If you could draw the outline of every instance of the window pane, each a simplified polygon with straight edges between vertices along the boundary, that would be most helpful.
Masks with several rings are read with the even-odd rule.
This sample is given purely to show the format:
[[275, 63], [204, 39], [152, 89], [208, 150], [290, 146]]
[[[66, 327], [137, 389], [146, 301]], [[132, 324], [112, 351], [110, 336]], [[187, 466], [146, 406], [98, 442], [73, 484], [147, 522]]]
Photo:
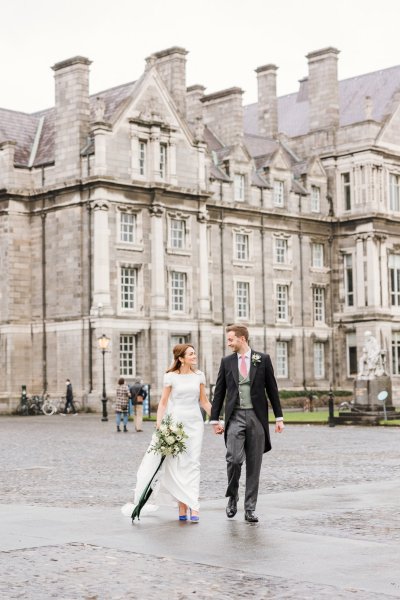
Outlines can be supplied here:
[[167, 148], [166, 144], [160, 144], [160, 176], [163, 180], [166, 176], [167, 156]]
[[392, 375], [400, 375], [400, 332], [394, 332], [392, 335]]
[[144, 176], [146, 173], [146, 163], [147, 147], [146, 142], [139, 142], [139, 171], [140, 175]]
[[324, 249], [323, 244], [316, 243], [318, 244], [312, 244], [312, 266], [318, 268], [322, 268], [324, 265]]
[[314, 212], [320, 212], [320, 188], [319, 188], [315, 186], [311, 186], [311, 211]]
[[186, 274], [179, 272], [171, 272], [171, 307], [173, 311], [179, 312], [183, 312], [185, 309], [186, 280]]
[[235, 237], [236, 259], [241, 260], [249, 260], [249, 236], [246, 234], [236, 234]]
[[346, 302], [347, 306], [354, 306], [354, 292], [353, 269], [353, 256], [349, 254], [344, 256], [345, 280], [345, 290]]
[[324, 288], [314, 287], [313, 290], [313, 294], [314, 316], [314, 322], [325, 322], [325, 308], [324, 304], [325, 298], [325, 292]]
[[342, 187], [344, 202], [344, 209], [346, 210], [350, 210], [351, 208], [351, 192], [350, 173], [348, 172], [342, 174]]
[[170, 231], [171, 247], [177, 249], [183, 249], [185, 246], [185, 224], [184, 220], [171, 219], [170, 227]]
[[277, 320], [287, 320], [288, 316], [288, 286], [284, 285], [277, 285], [276, 292], [277, 316]]
[[120, 335], [120, 374], [124, 376], [135, 376], [135, 367], [134, 344], [134, 335]]
[[283, 206], [284, 204], [284, 183], [281, 181], [275, 180], [274, 183], [274, 202], [275, 206]]
[[236, 294], [237, 318], [249, 318], [249, 282], [236, 282]]
[[120, 213], [120, 241], [126, 243], [134, 243], [135, 239], [136, 216], [132, 214], [126, 213]]
[[135, 307], [137, 280], [137, 270], [133, 268], [121, 267], [121, 307], [125, 309], [134, 309]]
[[287, 255], [288, 243], [286, 239], [275, 238], [275, 262], [279, 264], [286, 264], [287, 262]]
[[235, 174], [234, 183], [234, 199], [237, 201], [244, 201], [245, 185], [245, 176], [241, 174]]

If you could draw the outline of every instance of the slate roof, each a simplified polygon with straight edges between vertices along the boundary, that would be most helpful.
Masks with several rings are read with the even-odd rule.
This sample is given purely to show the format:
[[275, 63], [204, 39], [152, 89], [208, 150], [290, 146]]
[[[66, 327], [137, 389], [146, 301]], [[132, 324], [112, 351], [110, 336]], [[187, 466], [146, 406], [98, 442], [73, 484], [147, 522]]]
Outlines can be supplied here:
[[[372, 102], [372, 119], [381, 122], [390, 111], [392, 98], [395, 92], [400, 90], [400, 65], [339, 81], [339, 98], [340, 126], [350, 125], [365, 120], [365, 97], [370, 95]], [[290, 137], [294, 137], [309, 133], [309, 105], [307, 97], [307, 83], [303, 81], [301, 94], [298, 92], [283, 96], [278, 98], [278, 130]], [[244, 129], [246, 133], [258, 134], [257, 113], [257, 103], [244, 106]]]
[[[15, 154], [15, 164], [23, 166], [27, 166], [36, 134], [41, 118], [45, 117], [38, 146], [33, 166], [37, 166], [54, 162], [54, 121], [55, 109], [53, 108], [30, 114], [0, 108], [0, 141], [12, 140], [17, 142]], [[91, 121], [95, 118], [94, 110], [97, 98], [101, 97], [105, 103], [105, 121], [113, 122], [132, 95], [135, 81], [99, 92], [90, 96]]]
[[[372, 118], [381, 123], [390, 112], [393, 96], [400, 88], [400, 65], [390, 68], [339, 81], [340, 117], [340, 125], [344, 126], [364, 120], [365, 116], [365, 97], [370, 95], [372, 102]], [[12, 140], [16, 142], [15, 161], [17, 165], [27, 166], [41, 119], [44, 118], [42, 130], [33, 165], [37, 166], [54, 162], [54, 108], [30, 114], [0, 108], [0, 141]], [[309, 108], [307, 97], [307, 82], [303, 82], [301, 91], [278, 98], [278, 115], [279, 131], [290, 137], [306, 134], [308, 130]], [[252, 104], [244, 107], [244, 118], [245, 144], [249, 152], [254, 158], [272, 155], [277, 143], [258, 135], [257, 112], [257, 104]], [[135, 81], [93, 94], [90, 98], [91, 116], [94, 120], [94, 109], [97, 96], [105, 101], [105, 120], [112, 122], [116, 119], [134, 93]], [[223, 146], [216, 136], [206, 126], [205, 131], [205, 139], [210, 150], [217, 152], [220, 156], [224, 154]]]

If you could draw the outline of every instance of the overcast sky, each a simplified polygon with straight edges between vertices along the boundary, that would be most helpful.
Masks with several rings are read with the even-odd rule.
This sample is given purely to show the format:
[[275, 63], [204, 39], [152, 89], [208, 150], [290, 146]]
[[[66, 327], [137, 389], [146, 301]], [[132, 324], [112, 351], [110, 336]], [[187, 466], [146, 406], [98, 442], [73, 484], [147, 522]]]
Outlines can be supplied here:
[[137, 79], [143, 71], [145, 58], [153, 52], [177, 45], [189, 50], [187, 66], [187, 85], [203, 84], [209, 93], [237, 85], [245, 90], [244, 103], [256, 102], [256, 78], [254, 68], [271, 62], [278, 66], [278, 95], [296, 91], [299, 79], [307, 74], [307, 52], [328, 46], [339, 48], [339, 75], [340, 79], [400, 64], [399, 24], [400, 0], [236, 0], [0, 0], [0, 44], [1, 68], [0, 107], [30, 112], [52, 106], [54, 102], [53, 73], [50, 68], [54, 63], [76, 55], [86, 56], [92, 60], [90, 86], [90, 94]]

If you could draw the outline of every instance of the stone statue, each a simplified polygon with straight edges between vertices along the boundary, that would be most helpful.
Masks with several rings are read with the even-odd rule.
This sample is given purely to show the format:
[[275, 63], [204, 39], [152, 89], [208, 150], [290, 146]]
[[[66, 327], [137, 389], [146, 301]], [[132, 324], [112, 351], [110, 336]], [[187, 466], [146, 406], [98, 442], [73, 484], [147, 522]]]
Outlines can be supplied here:
[[381, 349], [378, 342], [371, 332], [367, 331], [365, 334], [365, 345], [363, 348], [363, 352], [359, 361], [359, 371], [357, 375], [357, 379], [364, 379], [371, 380], [386, 374], [385, 363], [385, 351]]

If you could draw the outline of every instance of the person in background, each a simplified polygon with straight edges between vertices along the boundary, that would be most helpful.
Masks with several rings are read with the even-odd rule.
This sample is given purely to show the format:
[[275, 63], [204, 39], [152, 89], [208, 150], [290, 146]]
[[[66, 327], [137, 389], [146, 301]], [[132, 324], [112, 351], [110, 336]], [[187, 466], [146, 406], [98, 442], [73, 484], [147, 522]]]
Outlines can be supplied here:
[[127, 427], [128, 419], [129, 395], [129, 388], [125, 383], [125, 379], [121, 377], [118, 381], [118, 386], [116, 389], [116, 397], [115, 408], [116, 420], [117, 432], [120, 432], [121, 417], [123, 417], [124, 432], [128, 432]]
[[136, 378], [134, 383], [131, 387], [130, 390], [131, 401], [134, 408], [134, 422], [135, 428], [137, 432], [142, 432], [143, 414], [143, 403], [147, 395], [147, 393], [140, 378]]
[[68, 413], [68, 408], [71, 407], [74, 415], [78, 414], [76, 410], [75, 406], [73, 402], [73, 391], [71, 381], [68, 379], [66, 379], [66, 402], [64, 410], [64, 413], [60, 413], [64, 415]]

